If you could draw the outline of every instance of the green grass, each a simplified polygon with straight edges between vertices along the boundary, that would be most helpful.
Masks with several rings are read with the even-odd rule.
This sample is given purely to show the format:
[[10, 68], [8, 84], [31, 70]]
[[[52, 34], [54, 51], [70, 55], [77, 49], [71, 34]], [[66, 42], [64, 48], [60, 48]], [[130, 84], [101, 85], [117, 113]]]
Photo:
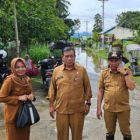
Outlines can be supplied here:
[[33, 89], [40, 89], [42, 86], [42, 80], [41, 75], [37, 75], [39, 76], [35, 76], [31, 77]]
[[106, 50], [102, 49], [98, 50], [96, 48], [96, 50], [92, 48], [88, 48], [90, 47], [86, 48], [86, 50], [90, 55], [95, 56], [97, 55], [105, 59], [107, 59], [108, 52]]
[[46, 97], [48, 93], [47, 92], [43, 87], [43, 85], [41, 75], [36, 76], [32, 77], [31, 76], [32, 82], [32, 84], [33, 90], [36, 96], [37, 95], [41, 96], [45, 98], [46, 98]]
[[106, 59], [107, 59], [108, 54], [104, 49], [100, 49], [98, 52], [98, 55], [103, 58]]

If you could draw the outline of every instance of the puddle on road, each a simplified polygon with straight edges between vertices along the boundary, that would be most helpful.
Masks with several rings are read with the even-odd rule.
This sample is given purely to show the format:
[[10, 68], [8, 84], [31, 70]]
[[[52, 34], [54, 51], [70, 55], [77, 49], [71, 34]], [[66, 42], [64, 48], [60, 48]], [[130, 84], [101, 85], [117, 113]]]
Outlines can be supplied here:
[[76, 48], [76, 62], [84, 66], [85, 68], [86, 66], [87, 71], [92, 73], [95, 74], [99, 74], [101, 71], [102, 70], [107, 67], [107, 62], [106, 60], [102, 58], [97, 55], [93, 57], [86, 53], [86, 51], [81, 49], [82, 48]]

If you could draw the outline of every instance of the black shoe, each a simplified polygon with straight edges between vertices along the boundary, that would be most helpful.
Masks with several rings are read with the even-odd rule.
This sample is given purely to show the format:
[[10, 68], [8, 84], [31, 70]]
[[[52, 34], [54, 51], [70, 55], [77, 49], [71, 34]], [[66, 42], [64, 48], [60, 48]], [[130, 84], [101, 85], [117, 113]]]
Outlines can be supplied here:
[[132, 140], [132, 136], [124, 136], [124, 140]]
[[106, 136], [106, 140], [114, 140], [114, 135], [108, 135], [110, 136]]

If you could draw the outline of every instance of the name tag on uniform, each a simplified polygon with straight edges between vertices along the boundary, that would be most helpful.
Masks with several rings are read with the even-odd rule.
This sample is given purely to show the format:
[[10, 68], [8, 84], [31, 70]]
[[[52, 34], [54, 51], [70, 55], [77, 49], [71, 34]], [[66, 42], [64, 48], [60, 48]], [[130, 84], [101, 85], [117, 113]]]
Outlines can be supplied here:
[[62, 75], [58, 77], [57, 76], [56, 81], [62, 79], [63, 77], [63, 75]]

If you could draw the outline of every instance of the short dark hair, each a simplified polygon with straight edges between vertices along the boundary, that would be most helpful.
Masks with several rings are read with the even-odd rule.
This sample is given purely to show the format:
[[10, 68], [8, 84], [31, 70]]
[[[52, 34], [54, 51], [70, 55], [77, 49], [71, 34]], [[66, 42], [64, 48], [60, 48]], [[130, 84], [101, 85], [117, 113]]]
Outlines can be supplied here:
[[65, 47], [63, 50], [63, 55], [64, 53], [64, 52], [73, 51], [75, 56], [75, 49], [72, 47]]

